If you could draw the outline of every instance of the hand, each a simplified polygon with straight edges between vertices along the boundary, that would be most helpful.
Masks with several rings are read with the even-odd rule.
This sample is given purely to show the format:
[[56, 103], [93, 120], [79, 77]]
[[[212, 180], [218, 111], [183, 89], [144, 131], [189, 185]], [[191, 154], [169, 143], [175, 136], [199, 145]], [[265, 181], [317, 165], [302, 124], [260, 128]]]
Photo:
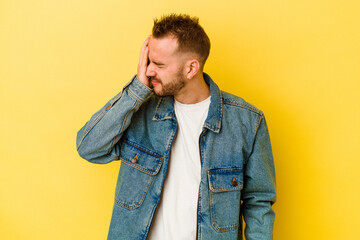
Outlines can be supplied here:
[[137, 72], [137, 76], [138, 80], [147, 86], [150, 87], [149, 81], [146, 75], [146, 72], [148, 64], [148, 59], [149, 49], [148, 44], [151, 36], [152, 35], [148, 36], [143, 45], [141, 51], [138, 67]]

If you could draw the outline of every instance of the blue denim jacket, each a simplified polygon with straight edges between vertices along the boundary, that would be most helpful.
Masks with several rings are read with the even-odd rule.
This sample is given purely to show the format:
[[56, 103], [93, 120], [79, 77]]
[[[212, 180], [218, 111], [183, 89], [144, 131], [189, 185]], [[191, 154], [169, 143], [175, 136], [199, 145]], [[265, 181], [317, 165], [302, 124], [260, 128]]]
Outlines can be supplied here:
[[[201, 160], [201, 182], [199, 188], [197, 219], [197, 239], [209, 240], [216, 239], [242, 239], [242, 215], [245, 221], [245, 238], [255, 240], [272, 239], [273, 226], [275, 215], [271, 206], [276, 201], [275, 184], [275, 172], [269, 135], [263, 112], [238, 97], [220, 90], [208, 75], [204, 73], [204, 78], [211, 90], [211, 104], [199, 139]], [[135, 76], [124, 88], [124, 89], [101, 108], [77, 133], [77, 149], [80, 156], [93, 163], [105, 164], [115, 160], [122, 160], [117, 182], [112, 216], [107, 239], [146, 239], [157, 206], [159, 202], [169, 160], [171, 147], [177, 130], [177, 124], [173, 106], [174, 102], [173, 96], [159, 97], [154, 94], [151, 89], [144, 85]]]

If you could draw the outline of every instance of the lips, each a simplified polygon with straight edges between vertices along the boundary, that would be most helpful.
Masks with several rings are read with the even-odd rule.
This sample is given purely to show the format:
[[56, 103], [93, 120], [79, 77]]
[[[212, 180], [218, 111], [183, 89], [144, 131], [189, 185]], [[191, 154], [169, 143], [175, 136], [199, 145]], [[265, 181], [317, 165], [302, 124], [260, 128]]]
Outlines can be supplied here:
[[161, 83], [153, 80], [152, 79], [151, 84], [154, 86], [159, 84]]

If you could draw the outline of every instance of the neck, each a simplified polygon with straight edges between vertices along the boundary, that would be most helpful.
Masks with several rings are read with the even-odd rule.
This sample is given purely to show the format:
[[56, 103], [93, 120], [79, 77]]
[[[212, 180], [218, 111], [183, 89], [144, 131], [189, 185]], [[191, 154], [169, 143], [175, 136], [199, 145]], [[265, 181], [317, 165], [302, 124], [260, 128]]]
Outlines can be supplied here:
[[186, 84], [178, 93], [174, 95], [174, 98], [179, 102], [185, 104], [192, 104], [200, 102], [206, 99], [211, 95], [209, 86], [206, 83], [203, 77], [203, 72], [196, 74], [194, 77], [189, 80], [187, 80]]

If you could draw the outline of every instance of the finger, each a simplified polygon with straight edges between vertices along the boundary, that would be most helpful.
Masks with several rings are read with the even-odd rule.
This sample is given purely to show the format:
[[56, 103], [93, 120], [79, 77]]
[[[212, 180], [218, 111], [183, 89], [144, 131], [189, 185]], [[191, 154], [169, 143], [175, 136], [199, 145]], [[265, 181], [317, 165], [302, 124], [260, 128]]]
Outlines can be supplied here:
[[143, 53], [145, 49], [148, 45], [150, 37], [149, 35], [146, 40], [144, 42], [142, 48], [141, 53]]
[[141, 53], [143, 53], [145, 49], [148, 44], [148, 38], [144, 41], [141, 51]]
[[146, 67], [147, 65], [148, 53], [149, 49], [148, 51], [148, 47], [147, 45], [144, 49], [144, 51], [142, 53], [141, 66]]
[[151, 35], [149, 35], [145, 41], [146, 45], [147, 45], [151, 37]]
[[147, 63], [148, 51], [148, 45], [150, 37], [149, 35], [148, 37], [145, 41], [142, 47], [140, 57], [139, 65], [143, 66], [143, 65]]
[[145, 61], [144, 62], [146, 67], [148, 65], [149, 57], [149, 49], [148, 45], [145, 49], [145, 55], [144, 53], [145, 56], [144, 57]]

